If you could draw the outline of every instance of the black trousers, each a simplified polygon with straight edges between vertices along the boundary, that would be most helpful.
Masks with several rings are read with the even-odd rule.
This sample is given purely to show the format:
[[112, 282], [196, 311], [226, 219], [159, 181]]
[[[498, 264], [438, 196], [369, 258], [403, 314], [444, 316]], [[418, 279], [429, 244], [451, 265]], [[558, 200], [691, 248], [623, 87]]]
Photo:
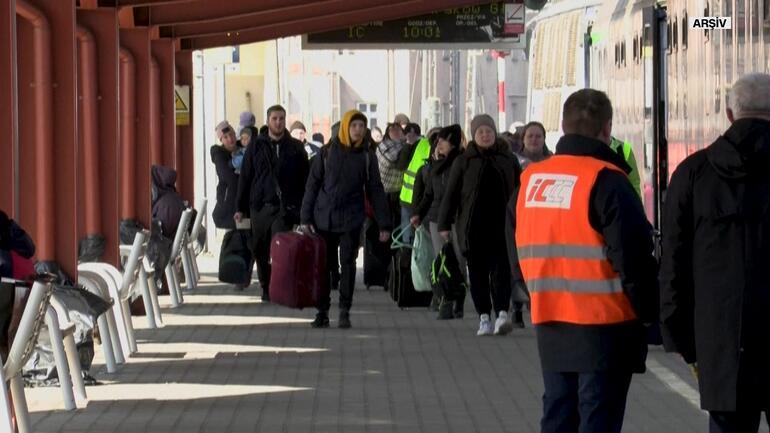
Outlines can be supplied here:
[[252, 239], [251, 250], [257, 266], [258, 278], [264, 294], [268, 294], [271, 273], [270, 260], [270, 248], [272, 237], [277, 233], [291, 230], [293, 222], [287, 219], [282, 213], [280, 207], [272, 205], [265, 205], [262, 209], [258, 210], [251, 209], [250, 215]]
[[543, 398], [543, 417], [541, 421], [541, 433], [620, 433], [622, 428], [627, 395], [632, 376], [632, 372], [598, 372], [584, 373], [543, 371], [545, 392]]
[[[339, 283], [339, 306], [341, 310], [349, 310], [352, 305], [352, 300], [355, 283], [356, 263], [360, 245], [361, 226], [355, 229], [344, 233], [336, 233], [321, 231], [318, 232], [324, 239], [326, 243], [327, 252], [327, 268], [331, 279], [336, 269], [336, 264], [328, 258], [334, 257], [338, 254], [341, 271]], [[329, 312], [331, 301], [330, 293], [328, 293], [318, 301], [317, 309], [322, 312]]]
[[[754, 410], [744, 410], [735, 412], [709, 411], [710, 418], [709, 427], [709, 433], [756, 433], [759, 429], [761, 419], [762, 411], [758, 409]], [[765, 411], [766, 422], [770, 425], [770, 411]]]
[[510, 267], [504, 242], [490, 242], [486, 248], [472, 248], [466, 254], [470, 285], [470, 291], [475, 308], [478, 314], [491, 314], [494, 306], [494, 312], [509, 311], [512, 290], [510, 280]]

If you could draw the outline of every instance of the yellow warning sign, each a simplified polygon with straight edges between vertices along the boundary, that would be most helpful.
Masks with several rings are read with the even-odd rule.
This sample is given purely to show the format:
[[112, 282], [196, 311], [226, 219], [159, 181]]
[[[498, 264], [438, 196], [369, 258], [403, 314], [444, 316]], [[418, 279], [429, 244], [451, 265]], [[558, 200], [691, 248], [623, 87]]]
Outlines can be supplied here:
[[176, 125], [181, 126], [190, 125], [190, 106], [189, 102], [190, 88], [188, 85], [175, 85], [175, 101], [176, 121]]

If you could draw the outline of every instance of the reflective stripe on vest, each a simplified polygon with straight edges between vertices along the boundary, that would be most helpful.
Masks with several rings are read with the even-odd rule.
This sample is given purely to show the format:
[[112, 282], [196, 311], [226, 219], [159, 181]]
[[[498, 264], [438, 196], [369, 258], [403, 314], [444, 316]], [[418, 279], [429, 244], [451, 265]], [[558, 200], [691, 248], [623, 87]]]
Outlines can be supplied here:
[[522, 175], [522, 188], [517, 199], [516, 228], [516, 241], [521, 269], [531, 294], [532, 323], [560, 322], [587, 325], [604, 325], [634, 320], [636, 316], [623, 289], [620, 279], [606, 255], [606, 246], [603, 236], [591, 227], [589, 217], [590, 195], [599, 172], [604, 169], [622, 171], [613, 165], [590, 157], [556, 155], [545, 161], [531, 164]]
[[413, 187], [419, 168], [422, 167], [430, 156], [430, 144], [427, 138], [422, 138], [418, 143], [409, 165], [403, 176], [403, 183], [399, 199], [405, 203], [412, 204], [413, 198]]

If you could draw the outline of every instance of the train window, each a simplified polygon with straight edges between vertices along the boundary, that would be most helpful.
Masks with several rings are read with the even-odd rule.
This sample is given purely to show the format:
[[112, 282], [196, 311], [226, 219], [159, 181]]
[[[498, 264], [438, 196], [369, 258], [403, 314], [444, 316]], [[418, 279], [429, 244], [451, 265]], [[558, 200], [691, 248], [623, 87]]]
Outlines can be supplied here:
[[623, 66], [626, 66], [626, 41], [624, 41], [620, 43], [620, 60], [622, 64], [623, 62]]
[[[764, 22], [765, 32], [766, 35], [770, 34], [770, 0], [764, 0], [763, 11]], [[765, 40], [765, 44], [766, 43], [770, 42], [769, 40]]]
[[685, 10], [683, 18], [682, 19], [682, 26], [681, 24], [682, 32], [682, 41], [681, 45], [683, 50], [686, 50], [688, 46], [688, 15], [686, 11]]
[[672, 29], [673, 49], [675, 51], [677, 50], [678, 46], [678, 40], [679, 36], [678, 29], [678, 22], [675, 16]]

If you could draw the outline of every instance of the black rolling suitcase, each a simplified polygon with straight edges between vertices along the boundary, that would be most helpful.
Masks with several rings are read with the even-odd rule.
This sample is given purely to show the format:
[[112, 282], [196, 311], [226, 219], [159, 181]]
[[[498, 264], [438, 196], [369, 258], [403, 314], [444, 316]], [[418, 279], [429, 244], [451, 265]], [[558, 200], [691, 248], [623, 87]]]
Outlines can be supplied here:
[[385, 287], [387, 282], [388, 270], [391, 257], [390, 242], [384, 243], [379, 241], [379, 228], [376, 222], [372, 219], [367, 219], [365, 226], [364, 255], [364, 283], [367, 289], [373, 286]]

